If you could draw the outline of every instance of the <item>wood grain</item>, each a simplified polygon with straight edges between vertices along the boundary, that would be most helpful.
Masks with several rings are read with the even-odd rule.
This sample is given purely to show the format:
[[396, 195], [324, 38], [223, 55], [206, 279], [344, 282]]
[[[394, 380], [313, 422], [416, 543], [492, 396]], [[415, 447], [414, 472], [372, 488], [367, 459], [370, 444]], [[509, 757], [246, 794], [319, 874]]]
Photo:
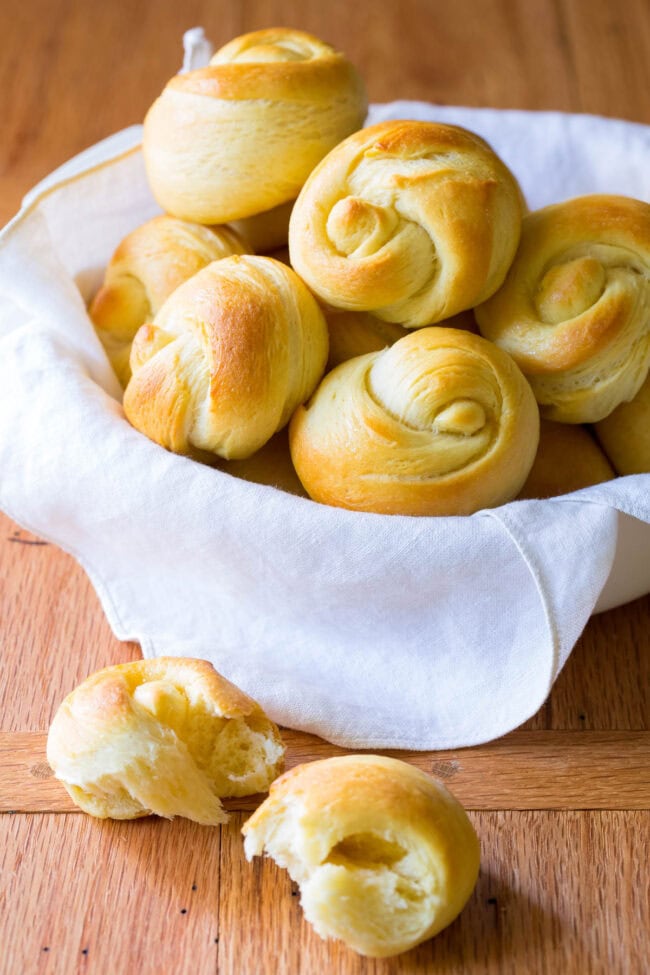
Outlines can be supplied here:
[[[521, 732], [517, 731], [498, 741], [474, 748], [433, 752], [394, 751], [383, 752], [417, 767], [443, 781], [466, 808], [475, 810], [494, 809], [650, 809], [650, 732], [553, 732]], [[79, 811], [55, 777], [45, 758], [46, 733], [0, 733], [0, 812], [73, 812]], [[301, 763], [350, 753], [313, 736], [283, 728], [287, 770]], [[228, 810], [253, 810], [263, 797], [254, 796], [223, 801]]]
[[[639, 885], [638, 836], [648, 833], [649, 813], [585, 812], [486, 812], [470, 814], [481, 841], [482, 867], [476, 890], [459, 919], [439, 936], [399, 958], [382, 960], [361, 959], [339, 944], [321, 941], [302, 917], [298, 895], [285, 872], [270, 861], [257, 859], [250, 865], [242, 861], [239, 828], [245, 817], [240, 814], [222, 831], [221, 869], [241, 891], [237, 900], [220, 898], [219, 974], [291, 972], [335, 972], [339, 975], [384, 975], [479, 972], [485, 975], [552, 975], [571, 972], [604, 975], [630, 975], [644, 971], [650, 915], [647, 888]], [[254, 938], [240, 938], [237, 911], [258, 918], [259, 934]], [[602, 905], [618, 903], [621, 910], [606, 912]], [[268, 944], [274, 944], [274, 958], [269, 957]]]
[[[181, 821], [98, 822], [77, 814], [30, 813], [0, 816], [0, 971], [5, 975], [40, 973], [267, 975], [446, 973], [467, 975], [634, 975], [646, 971], [648, 958], [650, 823], [647, 807], [650, 698], [650, 597], [591, 620], [543, 708], [520, 731], [485, 748], [411, 758], [448, 772], [452, 790], [495, 808], [470, 813], [481, 838], [483, 865], [476, 892], [458, 921], [432, 942], [397, 959], [373, 962], [317, 938], [302, 918], [297, 896], [286, 874], [268, 861], [244, 862], [239, 832], [241, 811], [220, 831]], [[310, 30], [345, 50], [363, 72], [372, 101], [414, 97], [442, 103], [593, 112], [650, 123], [650, 19], [646, 0], [457, 0], [452, 5], [423, 0], [374, 0], [373, 4], [312, 0], [112, 0], [24, 0], [0, 5], [0, 113], [0, 222], [9, 219], [32, 184], [78, 151], [141, 117], [180, 62], [180, 36], [187, 28], [201, 23], [218, 46], [242, 31], [281, 23]], [[60, 700], [91, 671], [139, 656], [138, 646], [114, 639], [89, 582], [73, 560], [0, 515], [0, 730], [9, 734], [10, 791], [31, 790], [26, 806], [57, 784], [44, 776], [43, 739], [28, 734], [47, 727]], [[290, 762], [338, 752], [311, 737], [287, 734]], [[549, 808], [562, 798], [576, 809]], [[604, 807], [597, 811], [582, 808], [593, 799]], [[544, 809], [505, 808], [527, 802]]]

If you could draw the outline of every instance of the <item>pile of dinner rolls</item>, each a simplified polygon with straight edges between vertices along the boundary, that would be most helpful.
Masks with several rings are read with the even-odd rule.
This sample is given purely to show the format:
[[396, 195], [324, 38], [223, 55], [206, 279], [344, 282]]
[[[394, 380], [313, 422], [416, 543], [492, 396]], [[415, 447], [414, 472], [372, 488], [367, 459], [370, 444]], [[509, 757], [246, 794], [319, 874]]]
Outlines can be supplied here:
[[406, 515], [464, 515], [520, 497], [548, 497], [628, 473], [650, 471], [650, 204], [618, 196], [584, 196], [529, 213], [516, 179], [483, 138], [455, 126], [400, 119], [362, 129], [367, 107], [363, 84], [346, 57], [308, 33], [274, 28], [243, 35], [216, 52], [207, 67], [174, 76], [146, 115], [143, 146], [148, 180], [165, 214], [136, 229], [119, 245], [89, 312], [124, 389], [124, 412], [133, 426], [166, 449], [347, 509]]

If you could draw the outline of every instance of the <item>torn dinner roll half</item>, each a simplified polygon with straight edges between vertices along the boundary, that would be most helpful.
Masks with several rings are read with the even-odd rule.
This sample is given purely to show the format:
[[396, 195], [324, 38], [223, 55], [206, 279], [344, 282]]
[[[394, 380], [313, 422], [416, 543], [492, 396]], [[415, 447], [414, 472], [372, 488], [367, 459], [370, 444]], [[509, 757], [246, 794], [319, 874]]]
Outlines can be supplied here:
[[277, 727], [268, 719], [258, 704], [219, 674], [206, 660], [163, 657], [108, 667], [91, 676], [67, 696], [58, 709], [48, 734], [47, 761], [78, 807], [98, 818], [130, 819], [153, 814], [168, 818], [178, 815], [213, 826], [228, 821], [220, 799], [264, 792], [283, 767], [284, 749]]
[[480, 856], [478, 838], [463, 808], [443, 785], [409, 764], [391, 758], [369, 755], [349, 755], [301, 765], [282, 776], [272, 785], [269, 796], [243, 827], [247, 859], [265, 852], [299, 884], [304, 915], [321, 937], [340, 939], [357, 952], [372, 957], [387, 957], [407, 950], [441, 931], [461, 912], [476, 883]]

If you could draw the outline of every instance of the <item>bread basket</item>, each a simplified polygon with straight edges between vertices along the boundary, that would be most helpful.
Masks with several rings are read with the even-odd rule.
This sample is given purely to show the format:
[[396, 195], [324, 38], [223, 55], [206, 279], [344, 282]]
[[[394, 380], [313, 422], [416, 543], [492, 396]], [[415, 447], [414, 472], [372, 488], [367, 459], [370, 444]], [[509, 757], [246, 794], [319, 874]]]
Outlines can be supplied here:
[[[431, 749], [471, 745], [502, 735], [528, 718], [540, 707], [590, 615], [650, 592], [650, 474], [627, 477], [549, 501], [523, 501], [465, 518], [414, 518], [365, 514], [328, 508], [270, 487], [249, 483], [162, 450], [131, 428], [123, 417], [118, 384], [85, 312], [113, 249], [125, 234], [158, 211], [147, 185], [139, 147], [140, 129], [135, 126], [91, 148], [51, 175], [28, 195], [20, 212], [0, 235], [0, 505], [14, 520], [73, 554], [89, 575], [117, 638], [140, 641], [145, 657], [173, 654], [204, 657], [259, 701], [274, 720], [350, 747]], [[462, 124], [487, 138], [519, 178], [531, 208], [586, 192], [618, 192], [650, 200], [650, 128], [587, 116], [446, 108], [419, 103], [397, 102], [372, 108], [371, 119], [422, 118]]]

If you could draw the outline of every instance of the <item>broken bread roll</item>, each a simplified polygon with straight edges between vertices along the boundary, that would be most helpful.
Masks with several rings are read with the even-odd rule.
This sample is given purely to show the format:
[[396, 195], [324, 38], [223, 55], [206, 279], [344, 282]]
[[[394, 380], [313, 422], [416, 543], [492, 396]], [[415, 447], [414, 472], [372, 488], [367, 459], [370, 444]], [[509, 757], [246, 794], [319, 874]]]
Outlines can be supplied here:
[[420, 515], [465, 515], [512, 500], [524, 484], [535, 458], [539, 435], [539, 413], [532, 390], [511, 358], [491, 343], [465, 330], [435, 326], [410, 333], [385, 350], [348, 360], [327, 374], [310, 400], [293, 415], [289, 430], [291, 456], [299, 478], [312, 499], [338, 507], [385, 514]]
[[219, 799], [265, 792], [283, 767], [284, 749], [277, 727], [268, 719], [258, 704], [219, 674], [206, 660], [163, 657], [108, 667], [92, 675], [67, 696], [59, 708], [50, 727], [47, 744], [47, 761], [76, 804], [91, 815], [101, 818], [130, 819], [153, 814], [168, 818], [179, 815], [208, 826], [226, 822], [228, 818]]
[[321, 310], [304, 284], [290, 268], [270, 257], [236, 256], [211, 263], [178, 288], [162, 307], [152, 324], [143, 325], [134, 338], [131, 355], [132, 377], [124, 393], [124, 411], [129, 422], [150, 439], [174, 452], [206, 460], [206, 455], [217, 455], [225, 459], [243, 459], [252, 455], [288, 422], [296, 407], [310, 396], [325, 370], [328, 352], [327, 326]]
[[471, 895], [477, 879], [480, 855], [478, 838], [462, 806], [442, 784], [411, 765], [395, 759], [370, 755], [350, 755], [300, 765], [278, 779], [271, 787], [270, 794], [243, 827], [247, 859], [265, 852], [299, 884], [304, 915], [321, 937], [340, 939], [357, 952], [372, 957], [387, 957], [409, 949], [438, 933], [455, 919]]
[[501, 286], [518, 246], [524, 202], [515, 177], [482, 138], [461, 128], [437, 123], [413, 121], [387, 121], [356, 132], [332, 150], [309, 176], [292, 211], [289, 230], [291, 264], [319, 298], [331, 305], [353, 311], [370, 311], [380, 319], [412, 327], [424, 327], [481, 303]]
[[109, 262], [103, 283], [90, 305], [89, 314], [121, 384], [126, 387], [131, 374], [129, 362], [132, 341], [138, 329], [153, 318], [164, 302], [177, 287], [212, 261], [237, 254], [246, 253], [250, 248], [233, 229], [226, 227], [207, 227], [161, 214], [139, 226], [122, 240]]
[[172, 214], [203, 223], [224, 223], [262, 213], [294, 200], [312, 169], [336, 144], [363, 124], [368, 107], [364, 87], [356, 70], [343, 54], [308, 33], [284, 28], [271, 28], [241, 35], [221, 48], [206, 67], [180, 74], [171, 79], [146, 116], [143, 137], [143, 152], [149, 182], [159, 205]]

